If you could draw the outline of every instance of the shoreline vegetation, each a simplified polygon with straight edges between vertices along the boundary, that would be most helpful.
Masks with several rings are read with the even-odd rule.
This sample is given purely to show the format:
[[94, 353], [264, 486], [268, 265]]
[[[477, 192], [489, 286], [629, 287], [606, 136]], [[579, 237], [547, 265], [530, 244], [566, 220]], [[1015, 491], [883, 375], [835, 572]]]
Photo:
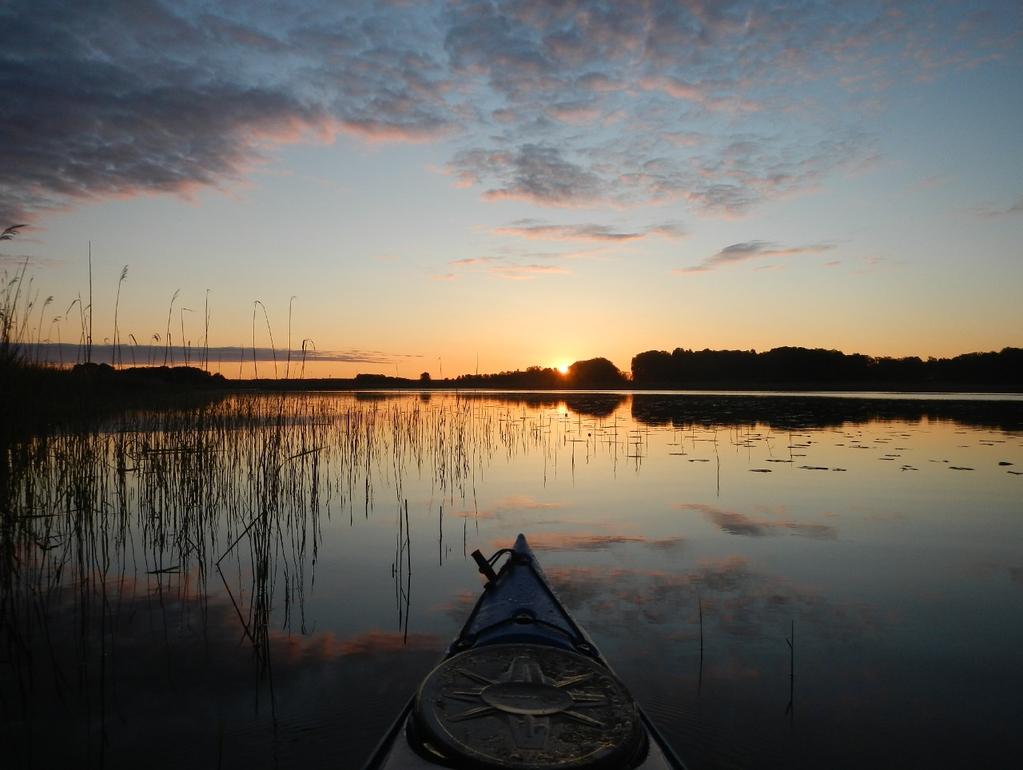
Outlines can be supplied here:
[[565, 373], [553, 368], [535, 366], [528, 369], [434, 379], [425, 371], [416, 379], [364, 372], [349, 378], [229, 378], [197, 366], [112, 366], [106, 363], [81, 363], [63, 367], [33, 363], [13, 346], [6, 346], [0, 359], [0, 396], [6, 404], [26, 403], [17, 397], [32, 399], [137, 395], [143, 397], [185, 392], [356, 390], [503, 390], [544, 391], [603, 390], [760, 391], [784, 393], [802, 391], [940, 393], [1023, 393], [1023, 348], [1005, 348], [998, 352], [964, 354], [950, 359], [877, 358], [831, 350], [784, 347], [764, 352], [703, 350], [646, 351], [633, 357], [631, 372], [620, 371], [608, 358], [596, 358], [573, 363]]
[[[456, 393], [467, 398], [494, 397], [512, 404], [537, 407], [566, 405], [573, 412], [606, 419], [631, 397], [620, 390], [632, 391], [630, 411], [643, 424], [681, 426], [723, 419], [742, 424], [766, 423], [783, 427], [830, 426], [873, 419], [947, 420], [1011, 431], [1023, 430], [1023, 402], [1016, 400], [982, 400], [927, 398], [927, 393], [984, 392], [1020, 393], [1020, 349], [1007, 349], [997, 353], [972, 355], [925, 363], [923, 371], [972, 372], [975, 376], [939, 381], [926, 378], [887, 380], [797, 379], [792, 376], [773, 382], [747, 380], [739, 383], [709, 379], [689, 380], [685, 387], [626, 376], [605, 358], [574, 363], [566, 373], [538, 367], [493, 375], [472, 375], [440, 380], [424, 377], [415, 380], [365, 373], [352, 378], [232, 380], [193, 366], [113, 367], [108, 364], [85, 363], [62, 369], [5, 357], [0, 372], [0, 486], [5, 483], [8, 450], [30, 436], [96, 429], [107, 420], [138, 412], [205, 412], [225, 399], [240, 394], [262, 395], [322, 392], [351, 392], [359, 400], [384, 398], [415, 390], [428, 401], [431, 391]], [[922, 397], [909, 399], [842, 396], [841, 391], [918, 392]], [[829, 351], [799, 351], [818, 361], [847, 356]], [[680, 399], [663, 396], [663, 390], [699, 390]], [[835, 392], [833, 397], [808, 396], [804, 391]], [[706, 351], [695, 357], [714, 360], [719, 351]], [[771, 392], [770, 404], [750, 390]], [[767, 361], [777, 361], [778, 351], [762, 354]], [[800, 349], [784, 349], [787, 360]], [[978, 377], [977, 372], [989, 374], [989, 380]], [[662, 352], [654, 360], [665, 360]]]
[[[737, 424], [767, 423], [779, 427], [834, 426], [873, 419], [950, 419], [968, 424], [1013, 431], [1023, 430], [1023, 401], [930, 398], [926, 395], [976, 392], [1016, 394], [1022, 391], [972, 380], [967, 388], [929, 382], [918, 388], [867, 383], [858, 388], [839, 381], [787, 381], [780, 387], [745, 384], [733, 387], [703, 383], [678, 400], [663, 392], [682, 390], [655, 385], [638, 385], [629, 379], [613, 383], [604, 378], [571, 377], [551, 368], [438, 380], [401, 378], [369, 373], [350, 378], [233, 380], [192, 366], [115, 368], [107, 364], [89, 363], [63, 369], [30, 365], [6, 368], [0, 375], [0, 450], [18, 437], [97, 425], [124, 413], [205, 409], [238, 394], [266, 396], [320, 392], [353, 393], [358, 400], [384, 399], [415, 391], [428, 401], [432, 392], [498, 399], [509, 404], [553, 408], [563, 404], [575, 413], [607, 419], [630, 398], [633, 418], [650, 425], [705, 423], [720, 419]], [[920, 398], [888, 397], [885, 393], [920, 393]], [[598, 359], [600, 369], [609, 372], [607, 359]], [[749, 393], [754, 390], [771, 394], [768, 404], [761, 395]], [[876, 392], [876, 397], [861, 398], [856, 392]]]
[[33, 363], [10, 344], [0, 350], [0, 434], [11, 436], [104, 417], [125, 409], [192, 406], [244, 392], [377, 391], [556, 391], [718, 391], [721, 398], [737, 398], [747, 391], [764, 391], [798, 398], [798, 392], [1023, 393], [1023, 348], [1006, 348], [999, 352], [966, 354], [949, 359], [880, 359], [820, 349], [780, 348], [762, 353], [751, 351], [647, 351], [632, 358], [632, 372], [624, 373], [605, 357], [574, 362], [565, 374], [554, 368], [531, 367], [525, 370], [434, 379], [425, 371], [417, 380], [378, 374], [359, 374], [351, 378], [285, 378], [231, 379], [195, 366], [114, 367], [105, 363], [85, 363], [63, 368]]
[[944, 393], [967, 392], [990, 393], [1023, 393], [1023, 348], [1005, 348], [997, 352], [969, 353], [950, 358], [878, 358], [832, 350], [783, 347], [760, 353], [755, 351], [703, 350], [646, 351], [633, 357], [631, 371], [625, 373], [604, 357], [574, 362], [564, 374], [556, 368], [534, 366], [526, 369], [434, 379], [427, 371], [415, 379], [376, 373], [360, 373], [353, 377], [301, 378], [272, 377], [231, 378], [194, 366], [113, 366], [103, 363], [80, 364], [64, 369], [41, 367], [58, 379], [65, 376], [80, 383], [133, 389], [250, 390], [445, 390], [667, 390], [792, 392], [797, 391]]
[[968, 353], [950, 359], [878, 358], [832, 350], [783, 347], [760, 353], [755, 351], [701, 350], [648, 351], [632, 357], [631, 373], [621, 371], [605, 357], [574, 362], [565, 374], [554, 368], [535, 367], [491, 374], [471, 374], [435, 381], [426, 372], [416, 380], [380, 374], [360, 374], [348, 379], [271, 380], [232, 380], [233, 387], [259, 387], [267, 389], [403, 389], [614, 390], [829, 391], [962, 392], [1023, 393], [1023, 348], [1005, 348], [998, 352]]
[[281, 391], [440, 390], [574, 391], [578, 390], [792, 392], [998, 393], [1023, 394], [1023, 348], [1006, 348], [998, 352], [964, 354], [951, 359], [878, 359], [821, 349], [781, 348], [762, 353], [739, 351], [652, 351], [635, 356], [631, 373], [623, 372], [605, 357], [575, 362], [565, 374], [557, 369], [535, 366], [527, 369], [435, 379], [425, 372], [417, 379], [362, 372], [352, 377], [289, 377], [228, 378], [219, 373], [193, 365], [114, 366], [92, 362], [62, 366], [38, 364], [8, 350], [0, 351], [0, 403], [7, 405], [3, 413], [20, 404], [52, 398], [129, 395], [154, 396], [185, 392]]

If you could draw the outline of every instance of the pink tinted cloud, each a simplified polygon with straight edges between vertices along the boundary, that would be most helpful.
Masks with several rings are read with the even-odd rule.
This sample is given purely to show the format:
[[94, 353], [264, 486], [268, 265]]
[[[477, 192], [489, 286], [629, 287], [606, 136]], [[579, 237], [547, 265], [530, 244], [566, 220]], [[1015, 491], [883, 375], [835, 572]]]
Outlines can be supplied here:
[[359, 137], [370, 142], [389, 143], [424, 143], [442, 139], [454, 133], [455, 129], [453, 125], [425, 126], [405, 126], [389, 124], [385, 122], [370, 120], [344, 120], [339, 123], [341, 129], [348, 133]]
[[752, 113], [761, 111], [762, 106], [758, 101], [743, 97], [736, 94], [723, 96], [714, 94], [711, 87], [690, 83], [675, 77], [646, 77], [638, 83], [643, 90], [661, 92], [673, 98], [694, 103], [710, 111], [733, 113]]

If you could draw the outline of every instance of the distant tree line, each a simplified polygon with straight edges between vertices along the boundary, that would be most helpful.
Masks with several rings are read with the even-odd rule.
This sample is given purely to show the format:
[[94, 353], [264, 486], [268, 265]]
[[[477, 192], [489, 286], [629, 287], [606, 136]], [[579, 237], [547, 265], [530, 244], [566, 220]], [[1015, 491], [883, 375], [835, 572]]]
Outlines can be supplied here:
[[535, 389], [540, 390], [557, 389], [566, 387], [566, 379], [557, 369], [548, 367], [532, 366], [524, 370], [505, 371], [489, 374], [466, 374], [455, 378], [454, 382], [458, 387], [471, 388], [482, 388]]
[[[953, 358], [874, 357], [831, 350], [782, 347], [763, 352], [702, 350], [647, 351], [633, 356], [631, 376], [603, 357], [574, 362], [564, 374], [556, 368], [535, 366], [525, 369], [434, 380], [425, 372], [415, 379], [363, 372], [351, 379], [267, 380], [231, 380], [231, 387], [270, 389], [397, 389], [438, 388], [516, 390], [716, 389], [831, 389], [872, 390], [895, 389], [920, 390], [999, 390], [1023, 392], [1023, 348], [1005, 348], [998, 352], [962, 354]], [[128, 387], [173, 386], [200, 388], [226, 388], [229, 381], [193, 367], [142, 367], [116, 370], [105, 364], [87, 364], [68, 371], [68, 384], [79, 388], [89, 383]], [[38, 375], [58, 376], [61, 372], [39, 369]]]
[[875, 389], [894, 388], [946, 390], [970, 388], [1023, 391], [1023, 349], [1007, 347], [998, 352], [970, 353], [951, 358], [875, 357], [859, 354], [846, 354], [836, 350], [778, 347], [765, 352], [734, 350], [694, 350], [677, 348], [671, 352], [651, 350], [633, 356], [630, 376], [603, 357], [574, 362], [565, 375], [553, 368], [531, 367], [527, 369], [489, 374], [464, 375], [444, 383], [461, 388], [520, 389], [605, 389], [628, 388], [653, 389], [750, 388], [823, 388]]
[[714, 386], [769, 387], [774, 386], [869, 387], [901, 386], [939, 389], [964, 386], [997, 387], [1019, 390], [1023, 385], [1023, 348], [1005, 348], [998, 352], [970, 353], [951, 358], [873, 357], [860, 354], [847, 354], [834, 350], [781, 347], [764, 352], [733, 350], [693, 350], [677, 348], [671, 352], [653, 350], [640, 353], [632, 358], [632, 386], [641, 388], [664, 387], [688, 389]]
[[630, 386], [629, 377], [606, 358], [595, 358], [574, 362], [564, 375], [556, 368], [533, 366], [524, 370], [506, 371], [494, 374], [476, 374], [459, 376], [452, 381], [459, 387], [472, 388], [497, 388], [551, 390], [569, 388], [626, 388]]

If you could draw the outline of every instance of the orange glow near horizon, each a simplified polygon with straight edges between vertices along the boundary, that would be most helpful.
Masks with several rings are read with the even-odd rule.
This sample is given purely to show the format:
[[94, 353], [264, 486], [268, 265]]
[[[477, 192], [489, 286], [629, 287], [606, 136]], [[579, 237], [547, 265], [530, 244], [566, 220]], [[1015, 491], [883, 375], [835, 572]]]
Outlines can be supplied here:
[[569, 364], [562, 362], [556, 367], [560, 374], [564, 376], [568, 374], [569, 368]]

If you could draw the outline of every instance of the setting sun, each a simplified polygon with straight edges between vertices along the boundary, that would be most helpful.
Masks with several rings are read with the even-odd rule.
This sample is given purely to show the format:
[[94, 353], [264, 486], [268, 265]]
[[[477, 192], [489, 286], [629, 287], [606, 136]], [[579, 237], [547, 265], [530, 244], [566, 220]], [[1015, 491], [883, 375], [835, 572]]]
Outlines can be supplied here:
[[567, 375], [569, 370], [569, 365], [566, 363], [561, 363], [556, 367], [561, 375]]

